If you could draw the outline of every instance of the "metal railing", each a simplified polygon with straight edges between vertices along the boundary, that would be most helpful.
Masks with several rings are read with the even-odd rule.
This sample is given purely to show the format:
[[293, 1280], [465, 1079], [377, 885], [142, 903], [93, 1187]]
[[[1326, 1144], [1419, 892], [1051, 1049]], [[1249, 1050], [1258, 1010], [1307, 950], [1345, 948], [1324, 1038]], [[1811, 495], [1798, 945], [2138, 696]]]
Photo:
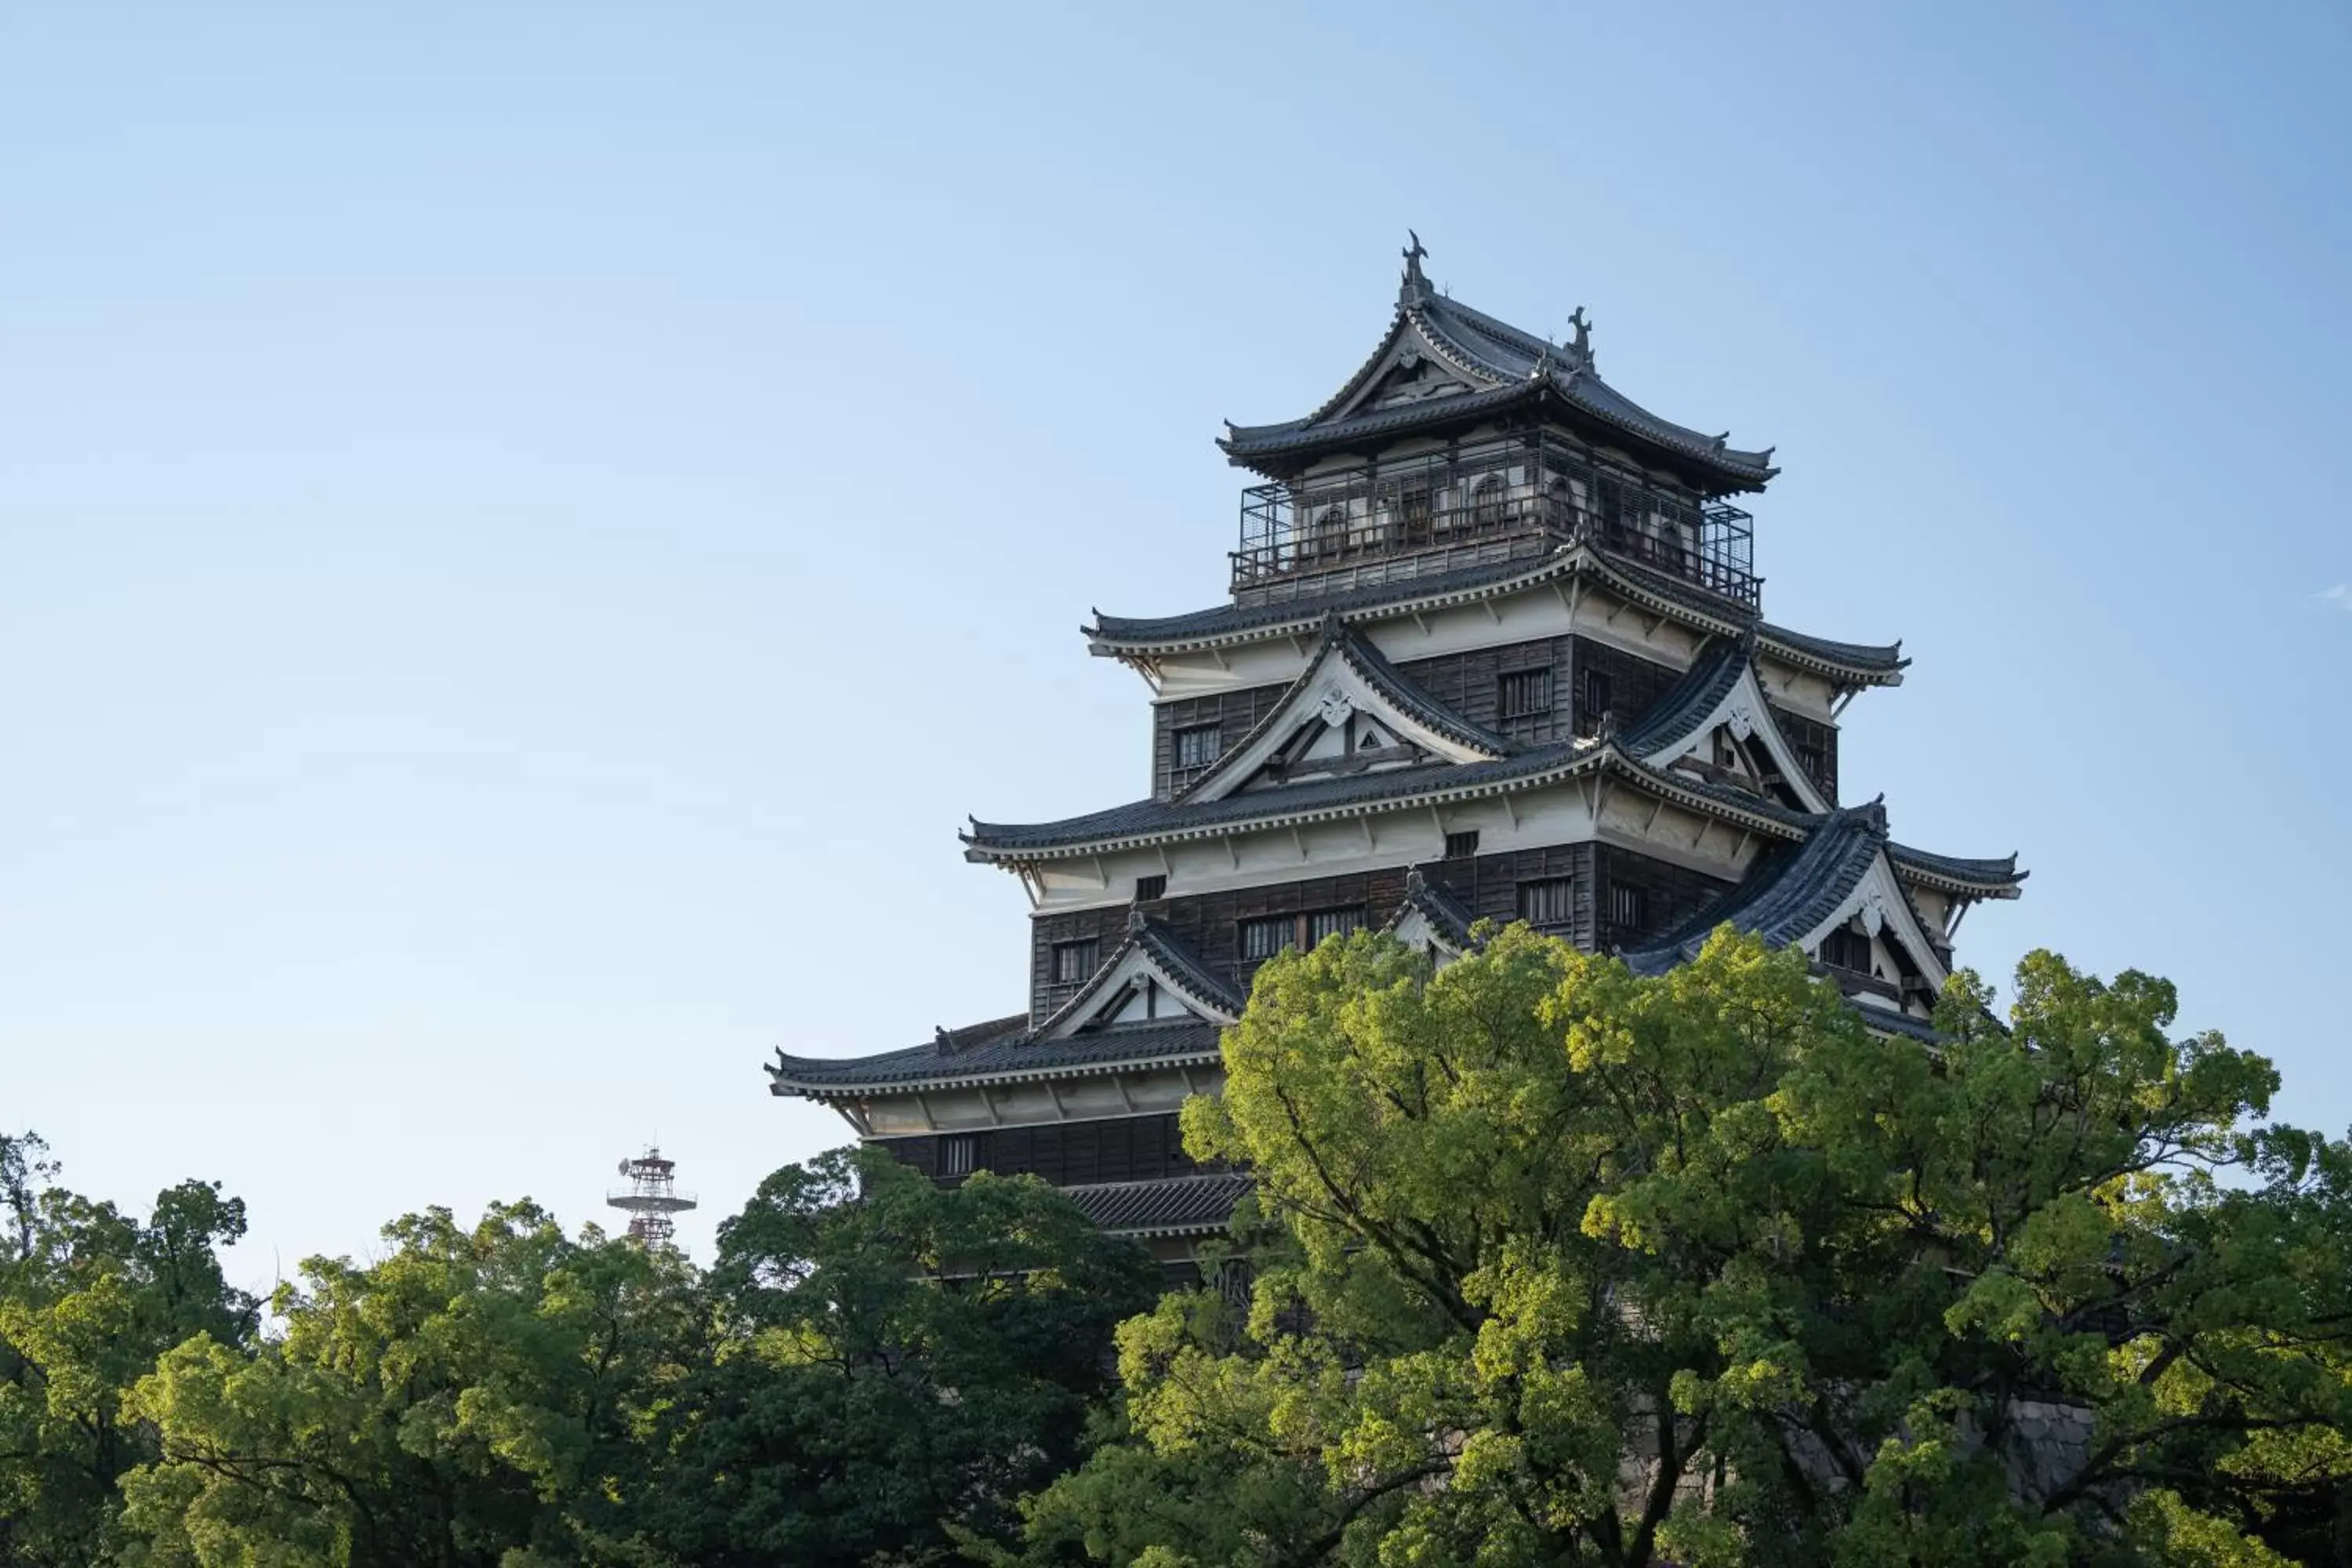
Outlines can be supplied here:
[[1720, 502], [1698, 505], [1598, 468], [1567, 445], [1539, 436], [1394, 462], [1380, 463], [1246, 489], [1242, 496], [1240, 545], [1232, 554], [1234, 592], [1253, 597], [1307, 596], [1332, 574], [1346, 574], [1349, 586], [1542, 554], [1561, 542], [1585, 542], [1751, 608], [1759, 605], [1760, 581], [1752, 571], [1752, 521], [1747, 511]]

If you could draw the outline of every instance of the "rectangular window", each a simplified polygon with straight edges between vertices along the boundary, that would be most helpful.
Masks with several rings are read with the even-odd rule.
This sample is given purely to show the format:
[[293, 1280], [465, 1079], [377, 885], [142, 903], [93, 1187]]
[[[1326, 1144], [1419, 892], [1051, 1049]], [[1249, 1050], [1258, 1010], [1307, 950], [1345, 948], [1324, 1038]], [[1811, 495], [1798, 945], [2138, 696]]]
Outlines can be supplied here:
[[1805, 774], [1816, 784], [1824, 784], [1826, 779], [1825, 752], [1819, 747], [1801, 745], [1795, 749], [1795, 756], [1798, 765]]
[[1471, 858], [1477, 854], [1479, 846], [1479, 833], [1475, 829], [1445, 833], [1444, 853], [1445, 858], [1452, 859]]
[[1174, 766], [1180, 770], [1205, 768], [1214, 763], [1220, 753], [1220, 726], [1215, 724], [1182, 727], [1174, 731]]
[[1160, 900], [1165, 896], [1167, 880], [1165, 873], [1137, 878], [1135, 888], [1135, 898], [1137, 901], [1147, 901]]
[[1846, 926], [1832, 931], [1824, 937], [1820, 949], [1820, 958], [1825, 965], [1866, 974], [1872, 972], [1871, 946], [1870, 938]]
[[941, 1137], [940, 1144], [940, 1175], [946, 1177], [961, 1177], [971, 1174], [976, 1166], [977, 1134], [953, 1134]]
[[1270, 958], [1293, 943], [1296, 935], [1297, 917], [1286, 914], [1244, 920], [1239, 922], [1238, 945], [1242, 962], [1254, 962]]
[[1342, 936], [1358, 929], [1364, 923], [1363, 912], [1360, 907], [1313, 911], [1306, 917], [1307, 948], [1311, 949], [1329, 936]]
[[1505, 720], [1530, 717], [1549, 713], [1552, 706], [1551, 669], [1545, 667], [1534, 669], [1502, 673], [1498, 678], [1498, 715]]
[[1620, 937], [1646, 930], [1646, 889], [1635, 884], [1612, 883], [1610, 892], [1611, 921]]
[[1056, 943], [1053, 947], [1053, 983], [1059, 984], [1078, 984], [1091, 978], [1097, 965], [1098, 943], [1094, 938]]
[[1588, 668], [1582, 674], [1578, 717], [1579, 732], [1588, 735], [1597, 733], [1602, 718], [1611, 711], [1612, 696], [1610, 678], [1606, 670]]
[[1517, 917], [1535, 929], [1557, 931], [1569, 927], [1572, 920], [1571, 889], [1572, 879], [1563, 877], [1524, 881], [1517, 884]]

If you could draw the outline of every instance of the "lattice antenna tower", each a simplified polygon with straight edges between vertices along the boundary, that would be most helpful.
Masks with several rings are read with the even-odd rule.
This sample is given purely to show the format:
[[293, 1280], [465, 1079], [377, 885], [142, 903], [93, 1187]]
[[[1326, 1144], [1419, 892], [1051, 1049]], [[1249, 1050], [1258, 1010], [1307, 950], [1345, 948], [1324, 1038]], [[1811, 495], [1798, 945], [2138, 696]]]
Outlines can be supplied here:
[[675, 1179], [675, 1163], [664, 1157], [657, 1147], [649, 1146], [642, 1156], [619, 1162], [618, 1172], [627, 1182], [627, 1186], [608, 1192], [607, 1205], [629, 1212], [628, 1238], [649, 1249], [674, 1247], [675, 1215], [698, 1206], [695, 1194], [677, 1191]]

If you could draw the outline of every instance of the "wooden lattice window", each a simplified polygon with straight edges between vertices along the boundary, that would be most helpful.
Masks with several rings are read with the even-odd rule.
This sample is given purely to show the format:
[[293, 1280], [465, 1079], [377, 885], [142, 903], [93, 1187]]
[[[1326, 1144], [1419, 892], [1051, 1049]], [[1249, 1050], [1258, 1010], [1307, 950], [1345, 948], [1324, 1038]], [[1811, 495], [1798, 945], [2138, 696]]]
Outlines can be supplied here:
[[1165, 896], [1168, 878], [1164, 873], [1139, 877], [1136, 879], [1135, 895], [1136, 901], [1147, 901], [1160, 900]]
[[1054, 983], [1057, 984], [1082, 984], [1092, 976], [1098, 963], [1098, 942], [1095, 939], [1089, 939], [1055, 943], [1052, 952]]
[[1522, 881], [1517, 884], [1517, 917], [1535, 929], [1555, 931], [1568, 928], [1572, 922], [1572, 878], [1558, 877]]
[[1588, 735], [1598, 732], [1602, 718], [1611, 711], [1611, 681], [1607, 670], [1589, 667], [1582, 672], [1577, 721], [1580, 732]]
[[1531, 669], [1505, 672], [1498, 676], [1497, 702], [1498, 716], [1505, 721], [1539, 716], [1550, 712], [1552, 705], [1552, 673], [1549, 666]]
[[1304, 917], [1306, 927], [1306, 946], [1311, 949], [1328, 937], [1344, 935], [1360, 928], [1364, 922], [1364, 912], [1359, 906], [1314, 911]]
[[1612, 883], [1610, 891], [1610, 909], [1612, 923], [1620, 936], [1644, 931], [1647, 926], [1647, 889], [1639, 884]]
[[952, 1134], [944, 1136], [940, 1141], [939, 1172], [942, 1177], [961, 1177], [972, 1174], [977, 1163], [977, 1134]]
[[1480, 838], [1478, 829], [1447, 832], [1444, 837], [1444, 857], [1449, 859], [1474, 858], [1478, 852]]
[[1174, 766], [1181, 771], [1202, 769], [1213, 763], [1220, 754], [1221, 726], [1213, 723], [1180, 728], [1174, 731]]
[[1270, 958], [1293, 943], [1297, 921], [1296, 916], [1286, 914], [1249, 919], [1239, 921], [1238, 950], [1243, 962], [1255, 962]]
[[1825, 934], [1820, 948], [1820, 959], [1825, 965], [1859, 973], [1871, 973], [1873, 969], [1871, 939], [1864, 933], [1847, 925]]

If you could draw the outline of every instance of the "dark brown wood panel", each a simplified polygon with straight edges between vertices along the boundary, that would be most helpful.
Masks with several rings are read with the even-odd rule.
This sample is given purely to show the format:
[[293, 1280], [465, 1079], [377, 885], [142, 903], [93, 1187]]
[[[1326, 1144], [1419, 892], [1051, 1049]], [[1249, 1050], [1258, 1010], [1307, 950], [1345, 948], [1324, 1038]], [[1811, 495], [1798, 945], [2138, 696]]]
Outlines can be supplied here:
[[[1737, 884], [1616, 847], [1594, 846], [1594, 904], [1596, 914], [1593, 950], [1606, 952], [1636, 946], [1685, 921]], [[1631, 921], [1623, 920], [1618, 888], [1637, 891], [1638, 917]]]
[[1154, 739], [1151, 788], [1155, 798], [1167, 799], [1206, 768], [1179, 768], [1177, 755], [1177, 731], [1214, 724], [1217, 729], [1215, 756], [1220, 757], [1234, 748], [1275, 707], [1287, 685], [1272, 685], [1158, 704], [1153, 709]]
[[1584, 637], [1573, 637], [1573, 686], [1568, 696], [1573, 703], [1579, 733], [1592, 733], [1601, 715], [1589, 711], [1587, 671], [1597, 671], [1606, 678], [1609, 689], [1609, 709], [1620, 731], [1633, 726], [1682, 674], [1678, 669], [1635, 656]]
[[952, 1139], [971, 1141], [971, 1168], [1004, 1174], [1032, 1173], [1056, 1186], [1157, 1179], [1223, 1167], [1196, 1163], [1183, 1150], [1176, 1114], [1171, 1113], [877, 1140], [875, 1144], [898, 1160], [936, 1180], [955, 1181], [961, 1177], [946, 1173], [951, 1163], [944, 1145]]
[[1801, 763], [1834, 805], [1838, 797], [1838, 731], [1836, 726], [1804, 718], [1773, 704], [1771, 710], [1776, 722], [1797, 753]]
[[[1504, 645], [1400, 664], [1398, 670], [1441, 705], [1470, 721], [1530, 742], [1565, 739], [1572, 733], [1571, 639], [1560, 637]], [[1537, 710], [1505, 714], [1498, 704], [1504, 676], [1547, 669], [1550, 672], [1549, 706]]]

